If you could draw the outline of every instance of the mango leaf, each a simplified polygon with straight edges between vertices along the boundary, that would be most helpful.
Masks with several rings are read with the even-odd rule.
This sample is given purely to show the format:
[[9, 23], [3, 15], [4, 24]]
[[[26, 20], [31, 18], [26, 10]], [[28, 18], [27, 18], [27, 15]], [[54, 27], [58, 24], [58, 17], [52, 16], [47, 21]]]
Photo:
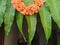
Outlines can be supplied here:
[[26, 6], [28, 6], [32, 4], [34, 0], [23, 0], [23, 2], [24, 2]]
[[51, 33], [51, 15], [49, 11], [47, 10], [45, 6], [44, 7], [43, 6], [39, 12], [42, 24], [42, 25], [44, 29], [45, 34], [47, 42], [48, 42], [49, 37], [50, 39]]
[[0, 6], [2, 1], [3, 0], [0, 0]]
[[17, 25], [19, 29], [19, 31], [22, 35], [25, 41], [26, 41], [26, 39], [23, 33], [22, 28], [23, 19], [23, 15], [21, 13], [17, 12], [16, 13], [16, 19]]
[[0, 28], [3, 21], [3, 18], [5, 13], [6, 7], [7, 0], [0, 0]]
[[60, 29], [60, 0], [46, 0], [49, 6], [50, 10], [52, 14], [53, 15], [51, 15], [54, 20], [57, 24]]
[[15, 13], [15, 9], [13, 7], [11, 3], [11, 0], [7, 0], [6, 10], [4, 18], [4, 24], [5, 36], [8, 36], [9, 33], [13, 22]]
[[[26, 18], [28, 25], [28, 42], [31, 44], [32, 41], [36, 30], [36, 26], [37, 20], [36, 19], [36, 15], [31, 15], [33, 16], [26, 16]], [[28, 6], [32, 4], [34, 0], [23, 0], [24, 3]]]
[[26, 16], [26, 18], [28, 26], [28, 42], [31, 44], [32, 41], [36, 30], [36, 26], [37, 20], [36, 19], [36, 15], [31, 15], [33, 16]]

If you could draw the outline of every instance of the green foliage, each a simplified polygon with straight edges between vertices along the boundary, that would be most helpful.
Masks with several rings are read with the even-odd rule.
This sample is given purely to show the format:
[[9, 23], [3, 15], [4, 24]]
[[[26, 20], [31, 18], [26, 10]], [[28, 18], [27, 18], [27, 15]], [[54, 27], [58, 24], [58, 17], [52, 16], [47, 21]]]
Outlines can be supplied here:
[[50, 12], [53, 14], [51, 15], [54, 20], [60, 29], [60, 0], [47, 0], [48, 6], [49, 4]]
[[6, 7], [7, 0], [0, 0], [0, 26], [1, 28], [1, 24], [3, 23], [3, 18], [5, 13]]
[[[45, 35], [47, 41], [47, 43], [49, 39], [51, 34], [51, 26], [52, 28], [51, 24], [52, 26], [51, 21], [51, 17], [52, 17], [54, 21], [55, 21], [59, 28], [60, 28], [60, 0], [46, 0], [46, 4], [42, 7], [41, 8], [39, 12], [41, 20], [42, 25], [44, 29]], [[0, 0], [0, 28], [1, 26], [1, 25], [3, 22], [4, 19], [4, 24], [5, 36], [9, 36], [8, 35], [11, 29], [11, 25], [12, 26], [15, 14], [15, 10], [12, 5], [11, 2], [13, 0]], [[36, 16], [36, 14], [35, 14], [31, 16], [25, 16], [27, 21], [28, 29], [28, 41], [31, 45], [31, 43], [35, 34], [37, 21]], [[26, 42], [26, 39], [24, 35], [22, 30], [23, 16], [21, 13], [17, 12], [16, 13], [16, 19], [17, 25], [19, 29], [19, 30], [23, 37]], [[23, 0], [23, 1], [27, 6], [33, 3], [33, 0]]]
[[50, 39], [51, 33], [51, 15], [49, 11], [47, 10], [45, 6], [43, 7], [42, 8], [39, 13], [40, 15], [41, 20], [44, 30], [47, 42], [48, 42], [49, 37]]
[[[37, 25], [36, 15], [31, 15], [33, 16], [26, 16], [26, 18], [28, 26], [28, 42], [31, 44], [32, 41], [36, 30], [36, 23]], [[23, 1], [27, 6], [33, 3], [33, 0], [23, 0]], [[27, 3], [28, 3], [28, 4], [27, 5]]]
[[32, 4], [33, 2], [33, 0], [23, 0], [24, 3], [26, 3], [24, 4], [28, 6]]
[[11, 3], [11, 0], [7, 1], [9, 0], [7, 0], [6, 11], [4, 17], [4, 24], [5, 36], [8, 36], [9, 33], [13, 22], [15, 13], [15, 9], [13, 7]]
[[26, 16], [26, 18], [28, 26], [28, 42], [31, 44], [32, 41], [36, 30], [36, 23], [37, 25], [36, 15], [31, 15], [33, 16]]
[[26, 42], [26, 39], [23, 33], [22, 28], [23, 19], [23, 15], [20, 13], [16, 12], [16, 19], [17, 25], [19, 29], [19, 30], [23, 37]]

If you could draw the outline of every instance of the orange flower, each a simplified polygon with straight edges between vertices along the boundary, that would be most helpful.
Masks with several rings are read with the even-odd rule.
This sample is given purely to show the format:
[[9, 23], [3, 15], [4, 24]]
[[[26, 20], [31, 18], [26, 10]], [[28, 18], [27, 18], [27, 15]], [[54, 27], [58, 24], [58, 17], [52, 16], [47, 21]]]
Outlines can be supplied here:
[[13, 3], [14, 8], [18, 9], [16, 10], [18, 11], [24, 15], [31, 15], [35, 13], [38, 13], [39, 9], [39, 7], [43, 6], [44, 2], [43, 0], [34, 0], [34, 3], [31, 5], [26, 7], [26, 5], [21, 1], [23, 0], [12, 0], [12, 5]]

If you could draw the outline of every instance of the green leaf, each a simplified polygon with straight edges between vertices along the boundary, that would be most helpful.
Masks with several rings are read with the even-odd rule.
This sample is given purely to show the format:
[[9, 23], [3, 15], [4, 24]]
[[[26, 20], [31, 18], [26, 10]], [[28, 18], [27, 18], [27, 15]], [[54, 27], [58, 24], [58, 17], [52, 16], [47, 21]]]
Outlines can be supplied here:
[[23, 33], [22, 28], [23, 19], [23, 15], [20, 13], [16, 12], [16, 17], [17, 25], [19, 29], [19, 31], [22, 35], [25, 41], [26, 41], [26, 39]]
[[7, 0], [0, 0], [0, 28], [3, 21], [3, 18], [5, 13], [6, 7]]
[[23, 0], [23, 2], [26, 3], [24, 4], [28, 6], [32, 4], [34, 0]]
[[9, 0], [7, 0], [6, 10], [4, 18], [4, 24], [5, 36], [8, 36], [9, 33], [13, 22], [15, 13], [15, 9], [13, 7], [11, 3], [11, 0], [7, 1]]
[[1, 2], [1, 0], [0, 0], [0, 4]]
[[[31, 15], [33, 16], [26, 16], [26, 18], [28, 25], [28, 42], [31, 44], [32, 41], [36, 30], [36, 26], [37, 20], [36, 19], [36, 15]], [[34, 0], [23, 0], [24, 3], [28, 6], [32, 4]]]
[[44, 30], [47, 42], [48, 42], [49, 39], [51, 35], [51, 15], [49, 11], [48, 12], [47, 8], [43, 7], [42, 8], [39, 13], [40, 15], [41, 20], [43, 28], [44, 28]]
[[28, 26], [28, 42], [31, 44], [32, 41], [36, 30], [36, 26], [37, 22], [36, 15], [31, 15], [33, 16], [26, 16], [26, 18]]
[[53, 15], [51, 15], [54, 20], [57, 24], [60, 29], [60, 0], [47, 0], [47, 2], [49, 6], [50, 10], [52, 14]]

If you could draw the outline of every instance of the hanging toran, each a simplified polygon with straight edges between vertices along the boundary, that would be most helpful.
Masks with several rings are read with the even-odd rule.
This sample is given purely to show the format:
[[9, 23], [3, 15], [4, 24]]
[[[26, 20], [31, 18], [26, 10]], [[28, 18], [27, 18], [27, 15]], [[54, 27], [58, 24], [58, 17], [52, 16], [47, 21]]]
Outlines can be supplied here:
[[44, 1], [45, 0], [34, 0], [33, 4], [32, 4], [28, 6], [25, 5], [23, 1], [22, 3], [22, 0], [12, 0], [12, 4], [14, 8], [22, 14], [25, 15], [32, 15], [36, 13], [38, 13], [39, 10], [42, 5], [43, 7]]

